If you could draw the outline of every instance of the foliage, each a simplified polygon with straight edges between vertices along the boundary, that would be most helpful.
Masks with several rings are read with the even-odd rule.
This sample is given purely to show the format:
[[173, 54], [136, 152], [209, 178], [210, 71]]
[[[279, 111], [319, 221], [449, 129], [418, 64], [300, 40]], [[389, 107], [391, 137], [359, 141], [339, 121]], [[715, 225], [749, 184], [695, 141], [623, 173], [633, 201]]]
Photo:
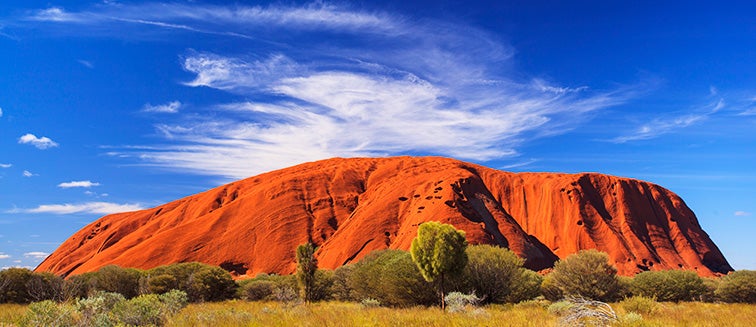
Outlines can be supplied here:
[[81, 326], [91, 326], [104, 327], [115, 326], [117, 322], [116, 318], [110, 315], [110, 312], [116, 304], [126, 300], [120, 293], [112, 293], [100, 291], [87, 298], [78, 299], [75, 306], [81, 315], [81, 319], [78, 324]]
[[553, 271], [549, 275], [550, 280], [548, 286], [553, 286], [560, 290], [563, 295], [568, 296], [578, 296], [603, 301], [610, 301], [618, 298], [620, 291], [620, 286], [619, 281], [616, 275], [617, 269], [609, 263], [609, 258], [607, 254], [596, 250], [583, 250], [555, 263]]
[[536, 272], [525, 268], [520, 268], [514, 278], [512, 284], [512, 289], [508, 296], [505, 298], [505, 302], [512, 303], [516, 303], [536, 298], [541, 294], [541, 286], [544, 278]]
[[332, 299], [332, 289], [334, 282], [334, 272], [330, 270], [316, 270], [314, 277], [314, 282], [312, 286], [311, 295], [311, 301], [321, 301], [328, 300]]
[[272, 300], [271, 297], [276, 286], [272, 281], [266, 280], [250, 280], [240, 284], [239, 288], [240, 292], [240, 297], [246, 300], [251, 301]]
[[236, 284], [228, 272], [219, 267], [196, 262], [189, 262], [157, 267], [149, 270], [144, 273], [148, 292], [153, 293], [160, 294], [174, 289], [184, 291], [188, 296], [189, 302], [218, 301], [233, 298], [236, 292]]
[[92, 282], [95, 290], [98, 290], [108, 292], [113, 292], [121, 294], [128, 299], [139, 295], [140, 285], [140, 280], [142, 277], [142, 271], [132, 268], [124, 268], [114, 265], [107, 265], [109, 266], [102, 267], [96, 274], [92, 275]]
[[611, 306], [604, 302], [592, 300], [581, 297], [568, 296], [564, 300], [569, 303], [561, 314], [559, 321], [560, 326], [580, 327], [581, 326], [608, 326], [610, 323], [618, 321], [618, 318]]
[[625, 299], [619, 303], [623, 309], [628, 312], [632, 312], [637, 313], [643, 315], [647, 315], [655, 313], [659, 309], [659, 305], [657, 301], [653, 298], [651, 298], [637, 295], [632, 297]]
[[405, 251], [397, 250], [383, 250], [370, 253], [358, 263], [351, 265], [347, 279], [348, 293], [351, 298], [358, 301], [367, 298], [373, 298], [379, 300], [382, 304], [392, 306], [408, 306], [420, 304], [424, 305], [434, 303], [436, 296], [430, 286], [425, 280], [412, 260], [411, 255]]
[[150, 325], [163, 326], [166, 320], [166, 313], [158, 295], [154, 294], [146, 294], [128, 300], [117, 303], [113, 308], [112, 313], [119, 322], [132, 326], [145, 326]]
[[484, 303], [505, 303], [515, 287], [515, 282], [522, 274], [520, 270], [524, 261], [508, 249], [489, 245], [475, 245], [467, 248], [466, 252], [468, 259], [467, 265], [465, 266], [462, 274], [462, 278], [468, 285], [467, 289], [481, 296]]
[[22, 304], [32, 302], [27, 291], [27, 282], [31, 279], [32, 273], [29, 269], [21, 268], [9, 268], [4, 270], [0, 270], [0, 303], [15, 303]]
[[562, 299], [564, 295], [560, 287], [556, 283], [553, 275], [550, 273], [543, 278], [540, 289], [541, 293], [547, 300], [552, 301], [558, 301]]
[[474, 292], [469, 294], [465, 294], [460, 292], [452, 292], [447, 294], [444, 300], [445, 300], [446, 304], [450, 313], [467, 311], [468, 308], [477, 306], [478, 304], [482, 302], [482, 299], [476, 296]]
[[370, 298], [366, 298], [362, 300], [361, 299], [360, 303], [363, 308], [370, 308], [377, 307], [381, 306], [381, 305], [380, 301], [375, 299]]
[[65, 282], [63, 278], [48, 272], [43, 272], [41, 273], [32, 273], [26, 283], [26, 289], [29, 300], [34, 302], [45, 301], [43, 300], [63, 301], [65, 297], [64, 292], [64, 286]]
[[312, 243], [308, 243], [300, 245], [296, 248], [297, 271], [296, 275], [304, 301], [307, 303], [313, 302], [313, 290], [315, 282], [315, 274], [317, 270], [317, 260], [314, 256], [315, 251], [315, 247]]
[[445, 276], [457, 274], [463, 270], [467, 263], [468, 258], [466, 252], [467, 243], [464, 232], [455, 229], [452, 225], [444, 224], [437, 222], [426, 222], [419, 226], [417, 237], [412, 242], [410, 251], [412, 259], [416, 264], [425, 280], [429, 282], [433, 282], [438, 278], [439, 293], [441, 302], [441, 308], [445, 309], [444, 298], [445, 294], [444, 287], [444, 282]]
[[76, 326], [78, 318], [78, 314], [73, 306], [69, 304], [59, 304], [50, 300], [46, 300], [41, 302], [36, 302], [29, 305], [25, 317], [21, 322], [21, 326], [57, 326], [61, 327]]
[[722, 301], [729, 302], [756, 303], [756, 271], [752, 270], [740, 270], [731, 273], [721, 278], [720, 282], [715, 292], [716, 296]]
[[705, 294], [708, 290], [702, 278], [692, 271], [676, 270], [667, 270], [665, 271], [645, 271], [636, 275], [632, 281], [631, 288], [633, 294], [648, 297], [652, 297], [659, 301], [672, 301], [676, 302], [683, 301], [689, 301], [698, 299]]
[[352, 295], [351, 289], [349, 285], [349, 279], [352, 273], [353, 269], [355, 265], [350, 264], [342, 266], [333, 271], [332, 283], [331, 290], [331, 297], [336, 300], [343, 301], [356, 300]]

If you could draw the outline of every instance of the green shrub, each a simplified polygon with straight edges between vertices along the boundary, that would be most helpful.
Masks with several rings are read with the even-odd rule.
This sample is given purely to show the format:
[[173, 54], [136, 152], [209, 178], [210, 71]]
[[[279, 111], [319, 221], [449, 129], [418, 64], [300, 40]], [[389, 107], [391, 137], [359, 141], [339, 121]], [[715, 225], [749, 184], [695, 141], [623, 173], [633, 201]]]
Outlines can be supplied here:
[[703, 280], [694, 271], [672, 270], [664, 271], [646, 271], [638, 274], [634, 277], [631, 285], [632, 293], [641, 296], [654, 298], [659, 301], [672, 301], [676, 302], [683, 301], [689, 301], [699, 299], [709, 291]]
[[540, 289], [541, 293], [547, 300], [552, 301], [557, 301], [561, 300], [564, 296], [563, 292], [557, 285], [554, 279], [552, 274], [548, 274], [543, 278]]
[[726, 276], [722, 277], [715, 293], [715, 294], [719, 300], [726, 302], [756, 303], [756, 271], [750, 270], [740, 270], [731, 273]]
[[550, 275], [553, 281], [553, 285], [561, 291], [564, 296], [578, 296], [603, 301], [612, 301], [620, 296], [620, 286], [619, 281], [616, 275], [617, 269], [609, 263], [609, 258], [607, 254], [596, 250], [583, 250], [555, 263], [554, 268]]
[[0, 303], [12, 303], [25, 304], [31, 302], [30, 298], [27, 291], [27, 282], [32, 278], [32, 271], [24, 268], [7, 268], [9, 269], [0, 270]]
[[163, 304], [167, 314], [171, 315], [175, 314], [188, 305], [188, 297], [186, 293], [182, 291], [178, 290], [172, 290], [168, 292], [160, 295], [159, 294], [159, 299]]
[[467, 247], [466, 251], [468, 259], [468, 261], [462, 273], [462, 278], [467, 284], [466, 290], [475, 293], [482, 297], [484, 303], [503, 303], [507, 301], [522, 273], [520, 270], [524, 261], [508, 249], [489, 245], [476, 245]]
[[519, 268], [518, 271], [513, 280], [512, 289], [509, 295], [506, 297], [505, 302], [512, 303], [517, 303], [533, 299], [537, 297], [541, 294], [541, 286], [544, 278], [536, 272], [525, 268]]
[[246, 300], [251, 301], [271, 300], [271, 297], [275, 288], [275, 284], [271, 281], [267, 280], [251, 280], [241, 284], [239, 289], [241, 290], [241, 297]]
[[41, 302], [37, 302], [30, 304], [24, 317], [21, 322], [21, 326], [52, 326], [61, 327], [76, 326], [78, 321], [78, 314], [75, 308], [69, 304], [59, 304], [50, 300], [46, 300]]
[[311, 301], [323, 301], [332, 299], [332, 289], [334, 282], [334, 272], [330, 270], [317, 270], [314, 275], [314, 280], [311, 291]]
[[558, 316], [562, 316], [567, 314], [569, 310], [573, 305], [574, 304], [570, 302], [565, 300], [561, 300], [563, 301], [559, 301], [555, 302], [548, 306], [547, 311], [551, 314]]
[[360, 303], [363, 308], [369, 308], [380, 307], [381, 305], [380, 301], [371, 298], [367, 298], [362, 300], [361, 299]]
[[153, 268], [145, 272], [147, 289], [150, 293], [163, 293], [173, 289], [184, 291], [188, 296], [189, 302], [218, 301], [233, 298], [235, 295], [237, 286], [228, 272], [219, 267], [195, 262], [181, 263]]
[[132, 326], [146, 326], [150, 325], [161, 326], [166, 322], [167, 317], [167, 313], [164, 306], [160, 300], [159, 296], [155, 294], [146, 294], [128, 300], [117, 303], [113, 308], [112, 313], [120, 323]]
[[347, 282], [352, 298], [356, 299], [375, 298], [384, 305], [395, 306], [430, 305], [437, 303], [437, 296], [433, 286], [425, 281], [408, 252], [399, 250], [383, 250], [370, 253], [359, 262], [353, 265]]
[[118, 293], [112, 293], [99, 291], [95, 293], [90, 297], [77, 300], [76, 304], [76, 308], [81, 315], [81, 320], [78, 325], [85, 326], [89, 326], [106, 327], [115, 326], [117, 322], [116, 318], [110, 315], [110, 311], [114, 308], [116, 304], [125, 301], [125, 297]]
[[84, 273], [84, 274], [69, 276], [65, 285], [64, 291], [66, 299], [76, 299], [85, 298], [97, 291], [95, 284], [95, 279], [97, 272]]
[[643, 315], [647, 315], [655, 313], [658, 309], [658, 302], [653, 298], [651, 298], [637, 295], [632, 297], [625, 299], [619, 303], [627, 312], [632, 312], [637, 313]]
[[333, 272], [333, 281], [331, 289], [331, 297], [336, 300], [341, 301], [354, 301], [358, 300], [354, 298], [351, 293], [351, 289], [349, 286], [349, 279], [351, 275], [354, 265], [345, 265], [338, 268]]
[[63, 278], [48, 272], [36, 273], [37, 272], [31, 274], [26, 284], [27, 295], [30, 301], [37, 302], [46, 300], [63, 301], [65, 298], [64, 286], [65, 282]]
[[114, 265], [110, 265], [103, 267], [94, 274], [90, 276], [95, 290], [118, 293], [121, 294], [128, 299], [139, 295], [140, 287], [140, 281], [143, 272], [140, 270], [132, 268], [124, 268]]

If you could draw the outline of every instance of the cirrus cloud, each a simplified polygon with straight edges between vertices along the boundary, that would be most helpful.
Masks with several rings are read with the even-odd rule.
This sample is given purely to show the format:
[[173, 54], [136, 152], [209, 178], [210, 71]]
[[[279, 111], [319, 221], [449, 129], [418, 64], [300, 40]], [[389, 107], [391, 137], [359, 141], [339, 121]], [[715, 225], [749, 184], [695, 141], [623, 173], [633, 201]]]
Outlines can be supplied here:
[[44, 213], [51, 214], [58, 214], [62, 215], [69, 214], [109, 214], [141, 210], [145, 208], [139, 204], [122, 204], [107, 202], [85, 202], [87, 203], [71, 204], [44, 204], [35, 208], [27, 209], [14, 209], [6, 212], [11, 213], [21, 213], [40, 214]]

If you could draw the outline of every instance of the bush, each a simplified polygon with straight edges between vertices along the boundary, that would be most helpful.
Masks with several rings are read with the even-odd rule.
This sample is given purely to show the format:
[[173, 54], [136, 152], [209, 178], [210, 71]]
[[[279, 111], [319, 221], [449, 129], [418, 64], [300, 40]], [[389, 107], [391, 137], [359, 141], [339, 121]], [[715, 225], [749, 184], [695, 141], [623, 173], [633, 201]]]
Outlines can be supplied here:
[[275, 288], [275, 284], [268, 280], [251, 280], [240, 285], [241, 297], [246, 300], [250, 301], [254, 301], [271, 300], [271, 297]]
[[317, 270], [314, 275], [314, 282], [312, 286], [311, 293], [311, 301], [323, 301], [332, 299], [332, 289], [334, 282], [334, 272], [330, 270]]
[[474, 293], [466, 294], [459, 292], [452, 292], [448, 293], [444, 299], [448, 308], [449, 312], [462, 312], [467, 311], [468, 308], [477, 306], [482, 300], [481, 298], [477, 297]]
[[635, 296], [624, 299], [620, 304], [624, 309], [625, 311], [637, 313], [642, 315], [646, 315], [654, 313], [658, 310], [658, 304], [656, 300], [652, 298], [641, 296]]
[[76, 307], [81, 315], [80, 326], [92, 326], [105, 327], [114, 326], [118, 323], [116, 319], [110, 315], [110, 312], [118, 302], [126, 301], [122, 294], [105, 292], [100, 291], [87, 298], [79, 299], [76, 303]]
[[544, 278], [536, 272], [525, 268], [519, 268], [518, 273], [513, 280], [512, 289], [509, 295], [506, 297], [505, 302], [512, 303], [516, 303], [533, 299], [537, 297], [541, 294], [541, 286]]
[[128, 299], [136, 296], [140, 294], [140, 280], [142, 277], [142, 271], [132, 268], [124, 268], [114, 265], [110, 265], [103, 267], [94, 274], [90, 276], [92, 282], [95, 290], [108, 292], [112, 292], [121, 294]]
[[69, 276], [65, 285], [64, 291], [66, 299], [76, 299], [85, 298], [96, 292], [95, 279], [97, 272], [89, 272], [84, 274]]
[[353, 265], [347, 281], [350, 291], [350, 296], [355, 299], [361, 299], [372, 298], [378, 300], [381, 304], [392, 306], [431, 305], [436, 303], [437, 297], [432, 285], [425, 281], [408, 252], [399, 250], [383, 250], [370, 253], [361, 261]]
[[26, 314], [21, 322], [21, 326], [53, 326], [60, 327], [77, 326], [78, 314], [75, 308], [69, 304], [59, 304], [50, 300], [46, 300], [41, 302], [36, 302], [29, 305]]
[[184, 291], [188, 296], [189, 302], [218, 301], [233, 298], [235, 295], [237, 286], [228, 272], [219, 267], [195, 262], [183, 263], [157, 267], [149, 270], [145, 273], [147, 290], [152, 293], [160, 294], [173, 289]]
[[515, 287], [515, 283], [521, 274], [520, 270], [524, 261], [508, 249], [489, 245], [474, 245], [466, 248], [468, 261], [462, 273], [462, 278], [467, 284], [467, 290], [475, 293], [482, 297], [484, 303], [505, 303]]
[[354, 301], [359, 300], [352, 296], [351, 292], [351, 288], [349, 286], [349, 280], [351, 276], [354, 265], [345, 265], [338, 268], [333, 272], [333, 281], [331, 289], [331, 297], [336, 300], [341, 301]]
[[731, 273], [726, 276], [721, 278], [720, 282], [715, 292], [718, 299], [725, 302], [733, 302], [756, 303], [756, 271], [750, 270], [740, 270]]
[[554, 279], [552, 274], [547, 274], [543, 279], [540, 290], [542, 295], [549, 301], [558, 301], [564, 298], [564, 295], [562, 291], [557, 285]]
[[159, 300], [162, 302], [167, 313], [171, 315], [178, 313], [182, 309], [187, 306], [188, 302], [188, 297], [186, 293], [182, 291], [178, 290], [172, 290], [159, 296]]
[[31, 301], [36, 302], [47, 300], [51, 300], [59, 302], [64, 300], [66, 298], [64, 290], [65, 281], [63, 278], [48, 272], [41, 273], [33, 273], [27, 281], [26, 286], [28, 296]]
[[601, 301], [611, 301], [618, 298], [620, 294], [620, 287], [618, 279], [616, 275], [617, 269], [609, 263], [609, 258], [607, 254], [596, 250], [583, 250], [555, 263], [553, 271], [550, 274], [554, 287], [558, 288], [564, 296], [579, 296]]
[[154, 294], [145, 294], [126, 301], [121, 301], [114, 306], [112, 313], [117, 320], [124, 324], [132, 326], [146, 326], [150, 325], [163, 326], [167, 318], [165, 309], [158, 295]]
[[609, 326], [613, 323], [618, 321], [618, 317], [612, 308], [606, 303], [599, 301], [591, 300], [580, 297], [569, 296], [564, 300], [570, 304], [565, 305], [564, 311], [561, 315], [559, 321], [560, 325], [565, 326]]
[[10, 303], [25, 304], [31, 302], [30, 298], [27, 291], [27, 282], [32, 278], [32, 271], [24, 268], [9, 268], [4, 270], [0, 270], [0, 303]]
[[367, 298], [362, 300], [361, 299], [360, 303], [363, 308], [369, 308], [380, 307], [381, 305], [380, 301], [371, 298]]
[[689, 301], [699, 299], [709, 291], [702, 278], [692, 271], [674, 270], [667, 270], [665, 271], [646, 271], [638, 274], [633, 278], [631, 286], [633, 294], [648, 297], [652, 297], [659, 301], [672, 301], [676, 302], [683, 301]]

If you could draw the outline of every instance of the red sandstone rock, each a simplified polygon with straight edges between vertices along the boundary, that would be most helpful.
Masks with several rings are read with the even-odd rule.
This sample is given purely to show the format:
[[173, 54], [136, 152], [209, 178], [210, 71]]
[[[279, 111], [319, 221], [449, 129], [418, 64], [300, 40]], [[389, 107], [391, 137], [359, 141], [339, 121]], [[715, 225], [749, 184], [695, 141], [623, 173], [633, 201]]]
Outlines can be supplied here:
[[526, 266], [537, 270], [551, 267], [554, 261], [583, 249], [595, 248], [608, 253], [621, 274], [628, 275], [644, 270], [690, 269], [705, 277], [733, 270], [698, 223], [694, 214], [677, 195], [657, 185], [637, 180], [597, 174], [509, 173], [446, 158], [430, 157], [333, 159], [303, 164], [231, 183], [151, 209], [108, 215], [85, 227], [67, 240], [35, 270], [67, 275], [89, 272], [109, 264], [145, 269], [178, 262], [198, 261], [221, 266], [235, 274], [253, 276], [260, 273], [289, 274], [295, 271], [295, 247], [310, 240], [318, 246], [319, 267], [331, 269], [359, 260], [371, 251], [388, 248], [408, 250], [419, 224], [428, 221], [449, 223], [465, 231], [470, 243], [498, 244], [509, 248], [526, 259]]

